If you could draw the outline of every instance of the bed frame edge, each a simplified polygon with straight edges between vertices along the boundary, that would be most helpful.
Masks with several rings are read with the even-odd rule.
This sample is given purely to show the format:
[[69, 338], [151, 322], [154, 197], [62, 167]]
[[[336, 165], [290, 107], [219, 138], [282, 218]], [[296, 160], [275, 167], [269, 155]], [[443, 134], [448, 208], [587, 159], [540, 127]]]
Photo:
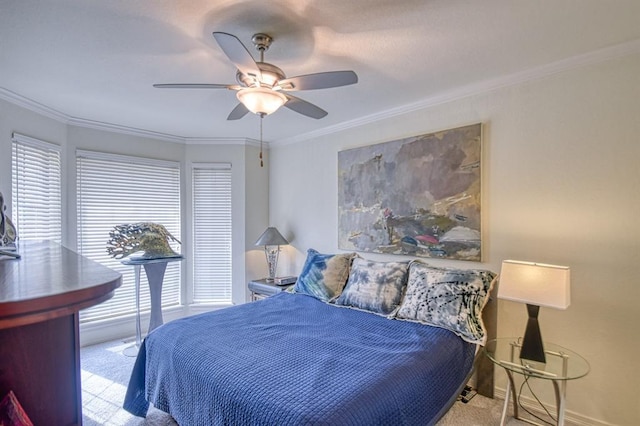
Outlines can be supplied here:
[[[494, 364], [484, 354], [484, 352], [481, 348], [477, 353], [475, 362], [476, 378], [475, 386], [478, 393], [489, 398], [494, 398]], [[487, 303], [483, 310], [483, 320], [487, 333], [487, 341], [497, 337], [497, 322], [498, 306], [497, 299], [498, 281], [496, 278]]]

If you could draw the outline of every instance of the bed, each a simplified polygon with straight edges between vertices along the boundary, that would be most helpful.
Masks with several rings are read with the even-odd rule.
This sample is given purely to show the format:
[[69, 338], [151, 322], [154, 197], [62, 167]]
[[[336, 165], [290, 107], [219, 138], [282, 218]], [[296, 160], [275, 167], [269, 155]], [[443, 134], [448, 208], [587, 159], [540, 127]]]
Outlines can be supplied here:
[[[134, 367], [123, 407], [134, 415], [144, 417], [150, 405], [170, 414], [181, 425], [399, 425], [418, 425], [433, 424], [445, 414], [469, 379], [473, 370], [478, 345], [465, 340], [450, 330], [415, 320], [401, 319], [340, 302], [332, 293], [323, 298], [305, 291], [299, 279], [296, 293], [284, 292], [262, 300], [170, 322], [156, 329], [144, 340]], [[406, 287], [400, 294], [405, 298], [410, 294]], [[401, 305], [399, 301], [392, 309], [395, 315]], [[408, 265], [404, 278], [406, 284], [409, 271]]]

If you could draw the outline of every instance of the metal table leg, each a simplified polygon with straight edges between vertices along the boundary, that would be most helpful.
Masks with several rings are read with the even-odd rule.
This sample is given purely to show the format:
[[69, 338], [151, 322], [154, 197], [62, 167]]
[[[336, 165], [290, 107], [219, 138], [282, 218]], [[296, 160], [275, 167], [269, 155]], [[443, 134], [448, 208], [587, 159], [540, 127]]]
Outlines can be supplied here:
[[554, 387], [556, 399], [557, 413], [557, 426], [564, 426], [565, 397], [566, 393], [566, 381], [564, 381], [559, 385], [557, 380], [552, 380]]
[[[509, 369], [505, 369], [509, 380], [508, 380], [505, 398], [500, 425], [505, 426], [509, 400], [511, 397], [513, 400], [514, 418], [533, 425], [541, 426], [541, 424], [519, 416], [519, 408], [513, 375], [513, 374]], [[566, 380], [551, 380], [554, 387], [557, 411], [557, 426], [564, 426], [566, 391]]]
[[509, 399], [512, 398], [513, 402], [514, 418], [519, 419], [519, 408], [518, 404], [515, 384], [512, 372], [508, 369], [505, 369], [508, 377], [508, 381], [507, 386], [505, 397], [500, 425], [503, 426], [505, 425], [507, 413], [508, 411]]

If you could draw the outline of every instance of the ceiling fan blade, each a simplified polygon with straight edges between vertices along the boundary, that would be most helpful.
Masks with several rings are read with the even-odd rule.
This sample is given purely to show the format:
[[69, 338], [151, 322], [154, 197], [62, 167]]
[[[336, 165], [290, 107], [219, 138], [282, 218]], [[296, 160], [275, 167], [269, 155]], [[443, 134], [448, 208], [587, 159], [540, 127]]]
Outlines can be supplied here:
[[249, 111], [242, 103], [239, 103], [231, 112], [227, 118], [227, 120], [236, 120], [240, 119], [246, 115]]
[[153, 87], [158, 88], [165, 88], [198, 89], [231, 89], [235, 86], [232, 85], [218, 84], [153, 84]]
[[285, 90], [309, 90], [330, 88], [343, 86], [358, 83], [358, 77], [354, 71], [333, 71], [297, 76], [285, 79], [279, 81], [277, 84]]
[[220, 47], [233, 64], [244, 74], [252, 76], [259, 80], [262, 78], [260, 69], [256, 63], [252, 56], [242, 42], [234, 35], [222, 32], [213, 32], [213, 35]]
[[288, 99], [284, 106], [296, 112], [311, 118], [320, 119], [326, 116], [328, 113], [322, 109], [315, 105], [296, 97], [292, 96], [288, 94], [284, 94]]

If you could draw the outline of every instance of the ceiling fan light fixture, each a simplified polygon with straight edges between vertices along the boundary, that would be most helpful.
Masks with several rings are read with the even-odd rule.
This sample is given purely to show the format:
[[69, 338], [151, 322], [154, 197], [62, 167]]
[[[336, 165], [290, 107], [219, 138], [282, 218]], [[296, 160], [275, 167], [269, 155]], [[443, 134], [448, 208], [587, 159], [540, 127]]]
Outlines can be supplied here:
[[170, 88], [227, 89], [237, 91], [236, 96], [240, 102], [228, 115], [227, 120], [238, 120], [251, 112], [262, 117], [276, 111], [283, 105], [295, 112], [314, 119], [321, 119], [328, 114], [325, 110], [309, 102], [289, 94], [289, 91], [311, 90], [332, 88], [354, 84], [358, 82], [358, 78], [355, 72], [349, 70], [322, 72], [296, 76], [287, 78], [284, 72], [276, 66], [264, 61], [264, 53], [269, 47], [273, 40], [269, 35], [262, 33], [254, 34], [252, 41], [261, 55], [258, 63], [238, 37], [228, 33], [215, 31], [213, 35], [220, 48], [235, 67], [238, 85], [222, 84], [191, 84], [187, 83], [167, 84], [153, 84], [158, 88]]
[[244, 88], [238, 91], [236, 95], [239, 101], [252, 113], [269, 115], [277, 110], [286, 103], [287, 99], [286, 96], [281, 93], [268, 88], [258, 87], [253, 87], [249, 88]]

